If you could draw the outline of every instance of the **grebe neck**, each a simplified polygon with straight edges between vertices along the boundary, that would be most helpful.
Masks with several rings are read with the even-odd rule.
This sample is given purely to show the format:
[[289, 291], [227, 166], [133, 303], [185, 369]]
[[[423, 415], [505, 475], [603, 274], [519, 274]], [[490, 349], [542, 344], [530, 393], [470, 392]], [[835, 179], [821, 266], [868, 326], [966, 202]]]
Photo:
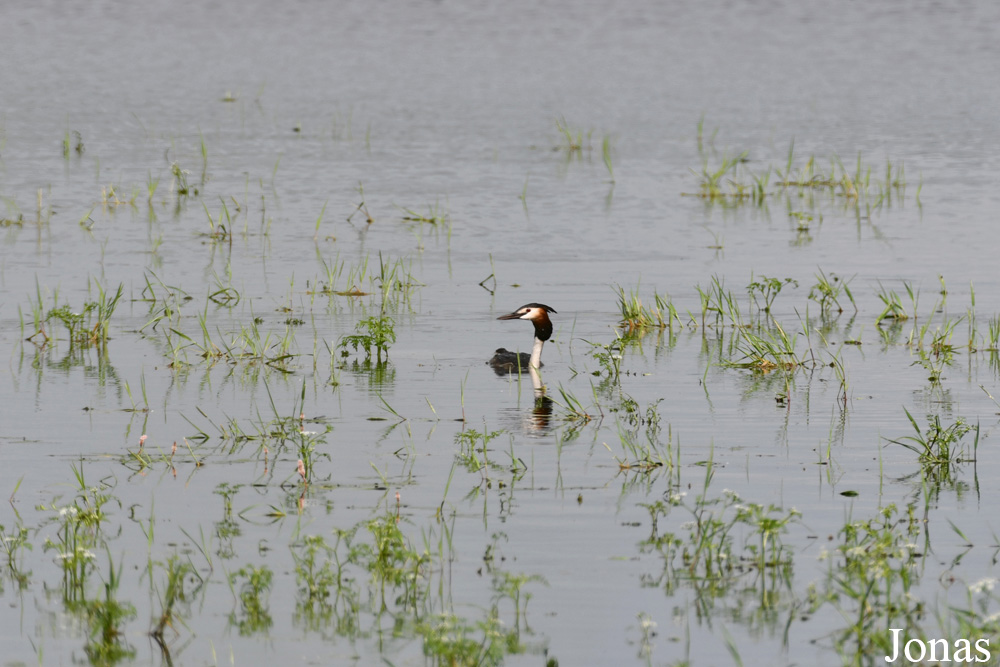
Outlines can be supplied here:
[[542, 349], [544, 344], [544, 340], [538, 337], [535, 337], [532, 352], [530, 358], [530, 366], [534, 369], [538, 369], [541, 363], [540, 360]]

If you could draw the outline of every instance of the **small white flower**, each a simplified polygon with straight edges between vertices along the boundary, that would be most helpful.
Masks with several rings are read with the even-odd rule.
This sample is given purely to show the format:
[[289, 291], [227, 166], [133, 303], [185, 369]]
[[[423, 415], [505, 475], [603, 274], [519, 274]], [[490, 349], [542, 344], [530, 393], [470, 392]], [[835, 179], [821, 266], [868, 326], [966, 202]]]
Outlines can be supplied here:
[[68, 507], [61, 508], [59, 512], [60, 517], [64, 517], [68, 515], [75, 516], [78, 512], [77, 507], [73, 506], [66, 506]]
[[996, 578], [988, 577], [974, 583], [969, 586], [969, 591], [973, 594], [992, 591], [998, 581]]
[[62, 560], [81, 559], [94, 560], [97, 556], [92, 552], [82, 547], [78, 547], [74, 552], [63, 552], [58, 554], [58, 558]]
[[864, 556], [866, 552], [863, 547], [858, 546], [846, 550], [845, 555], [849, 557], [859, 557]]

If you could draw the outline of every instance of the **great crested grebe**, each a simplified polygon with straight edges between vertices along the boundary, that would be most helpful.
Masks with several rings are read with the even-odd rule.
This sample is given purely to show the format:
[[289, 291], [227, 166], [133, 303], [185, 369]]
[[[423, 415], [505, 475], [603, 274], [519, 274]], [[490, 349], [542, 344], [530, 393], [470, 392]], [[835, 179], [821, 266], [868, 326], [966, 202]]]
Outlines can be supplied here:
[[497, 349], [495, 354], [487, 363], [499, 373], [508, 373], [530, 368], [535, 369], [542, 367], [540, 359], [543, 344], [551, 337], [553, 326], [547, 313], [557, 313], [553, 308], [539, 303], [529, 303], [508, 314], [500, 316], [498, 320], [521, 319], [531, 321], [534, 326], [534, 342], [531, 354], [510, 352], [504, 348]]

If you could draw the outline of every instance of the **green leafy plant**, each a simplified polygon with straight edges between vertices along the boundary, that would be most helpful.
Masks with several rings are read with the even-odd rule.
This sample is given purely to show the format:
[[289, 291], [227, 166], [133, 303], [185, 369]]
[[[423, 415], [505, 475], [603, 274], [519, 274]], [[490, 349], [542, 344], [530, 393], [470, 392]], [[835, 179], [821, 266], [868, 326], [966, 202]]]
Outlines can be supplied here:
[[271, 627], [273, 621], [269, 612], [266, 596], [270, 590], [273, 578], [273, 572], [266, 566], [257, 567], [248, 565], [229, 575], [229, 582], [238, 600], [240, 606], [239, 615], [235, 611], [230, 614], [230, 624], [237, 626], [241, 635], [246, 636], [266, 630]]
[[459, 446], [459, 450], [456, 455], [459, 462], [471, 472], [483, 470], [489, 465], [488, 446], [491, 441], [503, 433], [503, 430], [489, 431], [484, 427], [484, 431], [480, 432], [474, 429], [466, 429], [456, 434], [455, 441]]
[[[641, 410], [639, 404], [629, 396], [624, 396], [618, 412], [618, 434], [622, 452], [621, 457], [611, 453], [621, 471], [646, 474], [661, 468], [671, 469], [679, 459], [680, 452], [679, 445], [675, 448], [672, 443], [668, 427], [667, 443], [661, 441], [661, 429], [659, 409], [661, 399], [647, 405], [645, 411]], [[612, 451], [611, 447], [605, 444], [606, 449]]]
[[[747, 287], [747, 291], [754, 305], [758, 310], [769, 313], [773, 303], [781, 291], [783, 287], [790, 285], [797, 287], [799, 282], [791, 278], [779, 279], [762, 275], [752, 280]], [[762, 301], [758, 302], [758, 295]]]
[[123, 287], [121, 283], [113, 295], [106, 291], [104, 287], [97, 283], [98, 295], [97, 300], [85, 302], [82, 311], [76, 312], [67, 304], [51, 308], [44, 318], [46, 322], [54, 320], [62, 323], [66, 329], [71, 346], [105, 345], [109, 339], [110, 320], [123, 295]]
[[340, 343], [344, 355], [347, 356], [347, 346], [352, 347], [356, 352], [360, 348], [364, 350], [367, 360], [371, 359], [373, 347], [376, 352], [376, 360], [380, 365], [383, 361], [383, 354], [388, 360], [388, 349], [396, 340], [393, 319], [386, 315], [368, 317], [360, 321], [356, 327], [357, 334], [344, 336]]
[[818, 303], [824, 316], [834, 313], [843, 313], [843, 308], [839, 300], [842, 295], [846, 296], [856, 311], [857, 307], [849, 287], [850, 279], [845, 280], [832, 273], [828, 276], [822, 270], [816, 275], [817, 283], [812, 286], [808, 298]]
[[173, 178], [172, 185], [172, 189], [179, 197], [197, 196], [199, 192], [197, 188], [188, 184], [188, 179], [189, 172], [182, 169], [177, 163], [173, 163], [170, 168]]
[[[975, 460], [979, 442], [980, 430], [978, 424], [973, 426], [960, 419], [948, 426], [943, 426], [939, 415], [928, 417], [927, 428], [922, 431], [916, 420], [909, 411], [904, 409], [915, 435], [905, 436], [895, 439], [886, 439], [890, 443], [900, 445], [917, 454], [921, 469], [940, 478], [948, 477], [953, 469], [962, 462]], [[964, 437], [974, 430], [975, 434], [970, 453], [969, 447], [962, 442]]]

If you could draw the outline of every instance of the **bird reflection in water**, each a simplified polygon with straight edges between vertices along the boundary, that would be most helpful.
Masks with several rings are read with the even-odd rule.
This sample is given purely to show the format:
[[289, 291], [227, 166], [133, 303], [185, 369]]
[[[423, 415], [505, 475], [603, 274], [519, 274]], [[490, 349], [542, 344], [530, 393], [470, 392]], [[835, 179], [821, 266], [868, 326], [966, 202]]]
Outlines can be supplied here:
[[528, 373], [532, 380], [533, 392], [533, 399], [530, 409], [522, 405], [500, 410], [499, 416], [502, 424], [505, 428], [519, 430], [529, 435], [542, 435], [548, 432], [552, 427], [552, 416], [554, 404], [552, 399], [547, 396], [538, 371], [529, 366]]

